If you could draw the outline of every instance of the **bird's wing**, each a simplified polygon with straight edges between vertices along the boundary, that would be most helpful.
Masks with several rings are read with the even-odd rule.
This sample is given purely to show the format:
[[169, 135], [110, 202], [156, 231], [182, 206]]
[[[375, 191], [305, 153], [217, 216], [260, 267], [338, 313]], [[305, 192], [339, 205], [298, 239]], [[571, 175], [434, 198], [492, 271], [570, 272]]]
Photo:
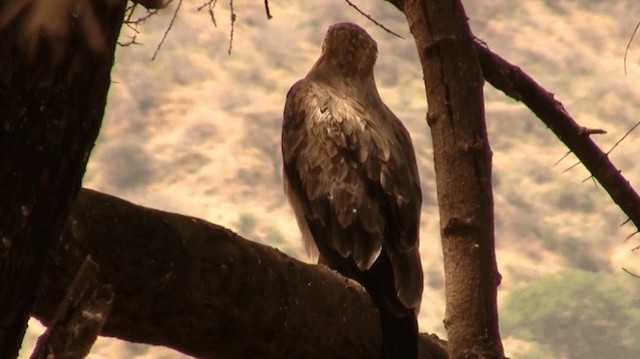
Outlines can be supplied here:
[[[304, 79], [295, 84], [288, 93], [284, 116], [282, 136], [282, 146], [285, 177], [288, 183], [288, 195], [295, 196], [298, 217], [307, 221], [318, 221], [331, 232], [325, 234], [333, 249], [337, 250], [343, 257], [354, 256], [360, 267], [368, 268], [379, 251], [386, 233], [393, 227], [397, 233], [385, 245], [397, 251], [408, 251], [417, 244], [421, 196], [415, 156], [409, 135], [400, 122], [386, 106], [380, 109], [367, 109], [361, 104], [346, 98], [338, 98], [326, 88]], [[345, 238], [345, 231], [358, 224], [368, 234], [366, 243], [353, 242], [358, 238]], [[356, 247], [372, 249], [356, 255]], [[337, 223], [323, 223], [334, 216]]]
[[282, 136], [282, 148], [286, 191], [307, 244], [314, 241], [323, 257], [330, 257], [336, 251], [343, 258], [350, 258], [361, 272], [369, 269], [378, 257], [383, 247], [390, 259], [396, 279], [396, 286], [400, 299], [401, 286], [408, 290], [407, 302], [415, 303], [422, 290], [422, 274], [417, 246], [421, 196], [415, 157], [409, 136], [403, 126], [387, 108], [368, 108], [347, 96], [340, 96], [327, 87], [319, 85], [310, 80], [304, 79], [295, 84], [288, 93], [285, 107]]
[[[307, 80], [302, 80], [293, 86], [288, 95], [284, 115], [282, 144], [285, 174], [290, 188], [288, 195], [294, 199], [302, 213], [298, 218], [303, 218], [309, 226], [322, 256], [326, 255], [322, 249], [325, 244], [345, 258], [352, 257], [362, 270], [368, 269], [379, 254], [384, 236], [384, 223], [379, 203], [374, 202], [370, 192], [371, 182], [363, 172], [369, 168], [371, 173], [379, 173], [379, 160], [370, 157], [372, 142], [368, 133], [363, 131], [364, 121], [358, 121], [358, 114], [346, 109], [323, 88]], [[313, 233], [315, 226], [324, 233]]]

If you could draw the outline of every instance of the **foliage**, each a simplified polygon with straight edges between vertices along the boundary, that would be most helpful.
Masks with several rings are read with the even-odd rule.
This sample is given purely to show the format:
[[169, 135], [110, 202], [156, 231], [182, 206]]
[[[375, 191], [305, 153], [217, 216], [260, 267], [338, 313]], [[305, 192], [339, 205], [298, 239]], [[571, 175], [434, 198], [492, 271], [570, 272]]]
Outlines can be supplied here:
[[514, 289], [508, 296], [501, 315], [503, 334], [537, 342], [544, 346], [534, 350], [543, 351], [546, 346], [558, 357], [589, 359], [612, 358], [628, 358], [640, 356], [640, 344], [634, 337], [640, 325], [640, 311], [634, 303], [637, 299], [620, 284], [619, 279], [613, 275], [576, 270], [571, 270], [546, 277], [523, 287]]

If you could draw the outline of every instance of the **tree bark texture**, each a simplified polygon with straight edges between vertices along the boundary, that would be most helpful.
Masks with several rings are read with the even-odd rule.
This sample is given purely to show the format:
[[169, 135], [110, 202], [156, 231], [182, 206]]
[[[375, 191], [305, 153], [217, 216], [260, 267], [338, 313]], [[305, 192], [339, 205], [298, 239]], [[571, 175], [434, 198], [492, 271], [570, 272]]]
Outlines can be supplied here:
[[20, 346], [43, 267], [58, 239], [69, 209], [81, 183], [89, 153], [97, 136], [103, 115], [116, 42], [125, 12], [126, 1], [90, 1], [91, 6], [66, 8], [69, 2], [33, 1], [4, 1], [0, 7], [0, 146], [0, 358], [14, 358]]
[[113, 290], [110, 285], [99, 283], [97, 279], [99, 268], [97, 264], [91, 260], [90, 256], [86, 256], [77, 273], [66, 292], [50, 322], [47, 330], [38, 340], [30, 359], [45, 359], [49, 358], [64, 359], [77, 359], [84, 358], [88, 355], [108, 316], [113, 300]]
[[[55, 254], [55, 261], [48, 266], [40, 297], [32, 314], [47, 324], [86, 255], [100, 265], [99, 282], [113, 286], [115, 298], [102, 334], [130, 341], [167, 346], [196, 357], [234, 358], [251, 357], [272, 358], [295, 357], [352, 358], [362, 357], [379, 358], [382, 341], [377, 311], [362, 286], [322, 266], [305, 264], [289, 257], [272, 248], [245, 240], [226, 229], [195, 218], [144, 208], [114, 197], [83, 189], [75, 202]], [[422, 346], [438, 353], [439, 344], [432, 340]], [[443, 358], [433, 355], [429, 358]]]
[[500, 279], [495, 256], [492, 189], [491, 184], [491, 155], [484, 117], [483, 80], [465, 12], [459, 0], [407, 0], [394, 2], [406, 16], [417, 47], [423, 70], [428, 106], [427, 121], [431, 129], [434, 151], [434, 160], [440, 215], [441, 233], [445, 267], [446, 315], [444, 322], [448, 335], [448, 350], [451, 358], [502, 358], [503, 352], [499, 331], [496, 294]]

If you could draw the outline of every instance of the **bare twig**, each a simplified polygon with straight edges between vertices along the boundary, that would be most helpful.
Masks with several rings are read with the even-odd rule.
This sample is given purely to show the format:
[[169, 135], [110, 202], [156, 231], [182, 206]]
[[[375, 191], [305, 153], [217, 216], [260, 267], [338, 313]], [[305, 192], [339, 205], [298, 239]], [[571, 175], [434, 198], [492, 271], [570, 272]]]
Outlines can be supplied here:
[[198, 6], [197, 11], [201, 11], [203, 8], [207, 7], [207, 10], [211, 20], [214, 27], [217, 27], [217, 24], [214, 13], [214, 9], [217, 3], [217, 0], [210, 0], [205, 3], [199, 7]]
[[265, 10], [266, 15], [269, 20], [273, 18], [273, 17], [270, 12], [269, 5], [269, 4], [268, 0], [264, 0]]
[[349, 6], [353, 7], [356, 11], [381, 28], [387, 32], [399, 38], [404, 39], [404, 37], [389, 29], [382, 24], [376, 20], [370, 15], [362, 11], [358, 6], [354, 4], [349, 0], [345, 0], [345, 1]]
[[123, 24], [129, 29], [135, 33], [129, 40], [123, 42], [117, 41], [118, 45], [122, 47], [127, 47], [133, 45], [137, 45], [141, 43], [137, 41], [137, 36], [140, 32], [137, 27], [142, 24], [147, 20], [158, 13], [158, 9], [145, 8], [146, 14], [134, 19], [133, 17], [138, 4], [136, 1], [132, 5], [128, 6], [125, 12], [125, 18]]
[[229, 42], [228, 55], [230, 55], [232, 51], [233, 37], [234, 36], [235, 22], [237, 18], [236, 14], [234, 10], [234, 5], [233, 0], [230, 0], [230, 15], [231, 23], [230, 38]]
[[133, 3], [135, 4], [126, 9], [126, 17], [123, 23], [133, 30], [138, 32], [137, 25], [144, 23], [148, 19], [158, 13], [158, 9], [146, 9], [147, 13], [134, 20], [132, 18], [136, 8], [137, 3]]
[[623, 267], [622, 266], [622, 270], [629, 274], [630, 275], [637, 278], [640, 278], [640, 276], [639, 276], [635, 274]]
[[[155, 51], [151, 59], [154, 60], [167, 37], [167, 36], [173, 25], [176, 19], [183, 0], [178, 0], [178, 3], [175, 10], [172, 18], [161, 40], [157, 46]], [[173, 1], [174, 0], [170, 0], [167, 4]]]
[[624, 70], [625, 76], [627, 73], [626, 65], [627, 61], [627, 55], [630, 48], [630, 46], [640, 26], [640, 20], [636, 25], [634, 30], [629, 40], [625, 50], [624, 57]]

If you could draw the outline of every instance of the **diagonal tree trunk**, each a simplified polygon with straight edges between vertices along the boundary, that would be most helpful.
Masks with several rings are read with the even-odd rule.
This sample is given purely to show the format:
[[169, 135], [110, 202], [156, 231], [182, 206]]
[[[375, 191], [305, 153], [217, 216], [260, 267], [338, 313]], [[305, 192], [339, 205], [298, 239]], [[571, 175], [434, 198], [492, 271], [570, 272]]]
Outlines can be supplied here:
[[16, 0], [2, 2], [0, 8], [0, 150], [0, 358], [11, 358], [17, 355], [26, 327], [29, 312], [35, 297], [43, 268], [58, 238], [70, 207], [79, 188], [89, 154], [96, 139], [103, 115], [116, 43], [124, 15], [126, 1], [79, 1]]

